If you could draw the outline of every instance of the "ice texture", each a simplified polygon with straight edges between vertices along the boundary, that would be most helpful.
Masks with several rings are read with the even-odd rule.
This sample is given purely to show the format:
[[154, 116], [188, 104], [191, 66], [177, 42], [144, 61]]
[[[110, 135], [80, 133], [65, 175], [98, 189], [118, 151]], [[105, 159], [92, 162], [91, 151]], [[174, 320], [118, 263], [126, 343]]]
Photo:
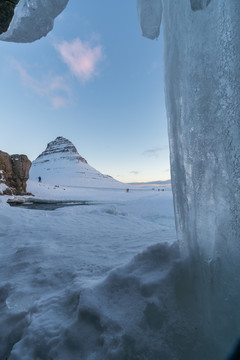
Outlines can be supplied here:
[[139, 18], [143, 36], [153, 39], [158, 38], [160, 32], [160, 28], [162, 16], [162, 1], [160, 0], [138, 0], [137, 2], [137, 6]]
[[211, 1], [212, 0], [190, 0], [191, 4], [191, 7], [193, 11], [201, 10], [208, 6]]
[[[197, 258], [201, 256], [204, 260], [215, 259], [224, 254], [229, 260], [239, 258], [240, 201], [240, 123], [239, 119], [240, 111], [239, 105], [240, 85], [239, 77], [240, 63], [239, 24], [240, 2], [219, 1], [213, 1], [204, 11], [194, 12], [189, 5], [189, 0], [180, 1], [163, 1], [164, 24], [165, 62], [165, 83], [171, 157], [172, 181], [178, 235], [183, 252]], [[192, 5], [207, 6], [210, 1], [191, 1]], [[146, 21], [141, 17], [143, 28], [147, 27], [150, 20], [147, 13]], [[160, 9], [157, 2], [156, 12]]]
[[[162, 2], [163, 10], [163, 23], [166, 102], [169, 132], [172, 185], [174, 200], [176, 225], [182, 257], [188, 258], [193, 283], [197, 284], [195, 298], [201, 310], [202, 318], [201, 326], [205, 331], [207, 337], [212, 340], [212, 347], [215, 351], [214, 359], [219, 359], [240, 335], [240, 318], [239, 314], [240, 292], [239, 274], [240, 270], [240, 128], [240, 108], [239, 104], [240, 88], [240, 24], [240, 1], [213, 0], [211, 1], [167, 0]], [[140, 19], [145, 34], [149, 34], [147, 28], [150, 21], [148, 16]], [[160, 4], [156, 4], [156, 14]], [[190, 301], [189, 308], [194, 305]], [[152, 21], [155, 25], [155, 15]]]
[[189, 2], [184, 0], [185, 6], [176, 1], [171, 1], [164, 2], [165, 69], [165, 82], [171, 156], [172, 178], [177, 228], [182, 249], [197, 257], [201, 256], [205, 260], [216, 259], [220, 256], [230, 261], [239, 257], [240, 202], [240, 110], [239, 105], [240, 83], [239, 79], [240, 63], [239, 24], [240, 2], [214, 1], [203, 11], [193, 12], [189, 6]]
[[20, 0], [18, 4], [15, 9], [14, 15], [9, 27], [8, 31], [4, 33], [0, 36], [0, 40], [12, 42], [22, 43], [26, 43], [35, 41], [48, 34], [48, 32], [52, 30], [55, 18], [63, 11], [67, 4], [69, 0]]

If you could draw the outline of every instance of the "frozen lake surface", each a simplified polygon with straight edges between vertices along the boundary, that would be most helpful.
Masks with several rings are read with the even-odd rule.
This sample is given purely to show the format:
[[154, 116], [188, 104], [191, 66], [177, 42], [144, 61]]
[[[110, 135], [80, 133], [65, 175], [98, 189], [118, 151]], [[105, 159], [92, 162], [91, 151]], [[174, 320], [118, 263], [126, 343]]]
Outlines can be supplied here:
[[[175, 241], [174, 220], [171, 191], [162, 192], [147, 190], [130, 190], [128, 194], [123, 190], [115, 190], [65, 189], [65, 193], [56, 188], [57, 197], [63, 201], [69, 199], [74, 200], [74, 196], [88, 201], [99, 202], [90, 206], [72, 206], [62, 207], [52, 211], [42, 211], [8, 206], [5, 196], [0, 199], [1, 222], [0, 227], [0, 305], [1, 309], [0, 328], [0, 359], [51, 359], [45, 356], [53, 345], [56, 336], [61, 338], [61, 331], [76, 315], [76, 310], [82, 289], [94, 287], [108, 275], [113, 269], [125, 265], [136, 255], [144, 250], [149, 246], [166, 241], [170, 243]], [[44, 347], [48, 343], [49, 349], [44, 351], [42, 356], [38, 355], [32, 355], [29, 349], [29, 357], [23, 356], [22, 345], [27, 346], [24, 339], [26, 334], [29, 342], [29, 333], [36, 333], [39, 342], [44, 338]], [[32, 340], [32, 354], [36, 351], [38, 345]]]
[[45, 211], [46, 210], [51, 211], [55, 210], [59, 208], [73, 206], [85, 206], [96, 205], [99, 203], [98, 202], [82, 200], [69, 200], [71, 201], [64, 200], [60, 201], [56, 200], [45, 200], [32, 198], [24, 199], [24, 201], [20, 198], [16, 198], [18, 199], [11, 199], [6, 202], [11, 206], [20, 207], [22, 207], [26, 209], [37, 210], [41, 210]]

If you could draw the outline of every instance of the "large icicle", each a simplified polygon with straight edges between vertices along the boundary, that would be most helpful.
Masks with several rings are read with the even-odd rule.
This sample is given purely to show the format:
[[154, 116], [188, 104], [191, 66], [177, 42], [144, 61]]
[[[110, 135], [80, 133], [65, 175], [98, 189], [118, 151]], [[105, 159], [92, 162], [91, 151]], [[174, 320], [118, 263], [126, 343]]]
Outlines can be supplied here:
[[160, 28], [162, 15], [162, 0], [137, 0], [137, 5], [139, 18], [143, 36], [152, 39], [158, 38], [160, 32]]
[[240, 54], [239, 33], [240, 3], [235, 1], [212, 1], [204, 11], [192, 12], [188, 0], [176, 1], [164, 1], [165, 70], [166, 100], [169, 124], [173, 189], [174, 193], [177, 228], [182, 247], [196, 256], [202, 256], [206, 261], [221, 256], [225, 258], [231, 255], [228, 262], [239, 256], [240, 222], [240, 118], [239, 98], [240, 94]]
[[[206, 260], [218, 257], [220, 253], [234, 256], [239, 255], [240, 225], [240, 115], [239, 99], [240, 93], [240, 45], [239, 41], [240, 29], [239, 21], [240, 15], [240, 2], [224, 0], [219, 2], [206, 0], [191, 2], [202, 6], [205, 11], [193, 11], [188, 0], [167, 0], [163, 2], [164, 25], [166, 102], [169, 126], [172, 179], [178, 235], [184, 251], [198, 257], [200, 255]], [[139, 0], [138, 5], [140, 9], [140, 21], [144, 34], [155, 34], [152, 29], [156, 29], [156, 16], [159, 12], [161, 0], [153, 0], [149, 3], [144, 0]], [[151, 14], [153, 14], [151, 25]]]

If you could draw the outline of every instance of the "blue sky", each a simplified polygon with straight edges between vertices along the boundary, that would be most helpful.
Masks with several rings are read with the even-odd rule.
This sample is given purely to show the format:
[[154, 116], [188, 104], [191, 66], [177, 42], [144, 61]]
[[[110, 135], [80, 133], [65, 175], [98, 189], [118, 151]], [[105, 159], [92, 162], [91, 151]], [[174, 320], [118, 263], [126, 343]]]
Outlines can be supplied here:
[[92, 0], [75, 1], [70, 0], [66, 10], [56, 19], [53, 31], [46, 37], [32, 44], [0, 43], [0, 73], [1, 79], [0, 94], [1, 98], [0, 117], [1, 126], [0, 137], [0, 149], [11, 154], [24, 152], [32, 161], [44, 150], [47, 144], [58, 136], [64, 136], [74, 143], [80, 153], [91, 166], [124, 182], [137, 181], [150, 181], [169, 178], [169, 157], [163, 83], [162, 40], [151, 41], [142, 37], [138, 22], [135, 1], [125, 0], [121, 2]]

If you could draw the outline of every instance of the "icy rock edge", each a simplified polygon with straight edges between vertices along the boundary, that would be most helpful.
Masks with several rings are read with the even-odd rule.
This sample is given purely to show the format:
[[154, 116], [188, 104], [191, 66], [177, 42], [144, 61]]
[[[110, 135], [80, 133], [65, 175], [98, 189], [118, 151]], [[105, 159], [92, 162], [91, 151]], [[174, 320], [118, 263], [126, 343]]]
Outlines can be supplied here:
[[69, 0], [20, 0], [17, 6], [16, 6], [13, 18], [7, 31], [0, 36], [0, 40], [4, 41], [20, 43], [29, 43], [39, 39], [44, 36], [45, 36], [52, 30], [55, 18], [63, 11], [67, 4]]

